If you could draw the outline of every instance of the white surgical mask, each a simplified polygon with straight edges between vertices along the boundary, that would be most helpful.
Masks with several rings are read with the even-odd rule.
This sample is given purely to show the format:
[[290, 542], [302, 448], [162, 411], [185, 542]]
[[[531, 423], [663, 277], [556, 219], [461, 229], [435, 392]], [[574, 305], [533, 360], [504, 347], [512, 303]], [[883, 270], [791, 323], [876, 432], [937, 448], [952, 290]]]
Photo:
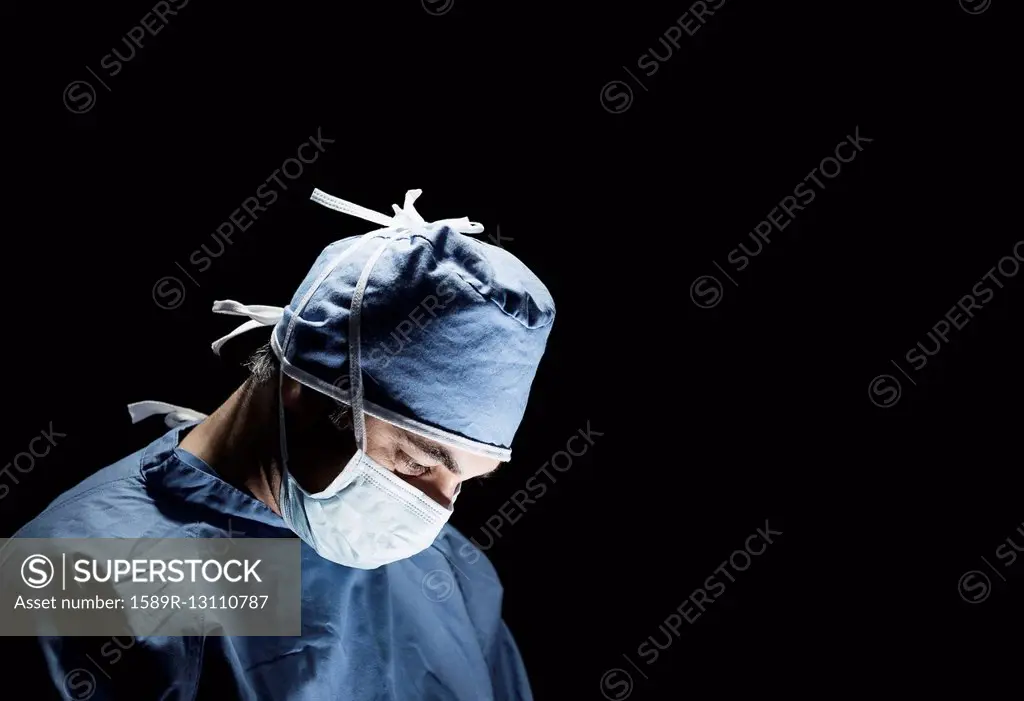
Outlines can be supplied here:
[[[438, 535], [452, 512], [371, 459], [361, 447], [327, 488], [313, 495], [301, 487], [288, 470], [283, 403], [279, 398], [280, 429], [284, 475], [279, 497], [282, 515], [287, 526], [324, 558], [343, 565], [360, 569], [371, 569], [412, 556], [428, 548]], [[461, 488], [460, 483], [452, 500], [453, 504]]]

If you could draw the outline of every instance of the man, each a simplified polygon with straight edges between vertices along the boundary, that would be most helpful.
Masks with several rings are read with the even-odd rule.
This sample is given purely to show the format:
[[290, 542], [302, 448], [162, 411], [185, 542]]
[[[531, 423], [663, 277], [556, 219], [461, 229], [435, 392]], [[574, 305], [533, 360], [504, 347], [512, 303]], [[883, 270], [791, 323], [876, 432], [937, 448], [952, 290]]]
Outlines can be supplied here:
[[240, 332], [273, 324], [271, 339], [250, 361], [251, 377], [208, 417], [152, 401], [130, 406], [134, 421], [162, 412], [174, 429], [144, 449], [100, 471], [61, 496], [14, 537], [186, 538], [191, 537], [299, 537], [302, 541], [302, 636], [296, 637], [148, 637], [117, 645], [119, 665], [106, 668], [95, 638], [39, 638], [42, 654], [35, 658], [57, 692], [82, 700], [82, 679], [70, 671], [89, 669], [90, 699], [291, 699], [317, 701], [531, 699], [529, 684], [515, 643], [500, 617], [501, 587], [487, 558], [447, 523], [463, 481], [491, 473], [506, 459], [556, 312], [548, 290], [525, 265], [503, 249], [471, 239], [483, 227], [463, 219], [426, 223], [412, 205], [420, 191], [407, 192], [405, 206], [389, 217], [315, 191], [314, 201], [377, 223], [383, 228], [331, 244], [323, 251], [285, 309], [218, 301], [214, 310], [252, 319], [213, 345], [215, 351]]

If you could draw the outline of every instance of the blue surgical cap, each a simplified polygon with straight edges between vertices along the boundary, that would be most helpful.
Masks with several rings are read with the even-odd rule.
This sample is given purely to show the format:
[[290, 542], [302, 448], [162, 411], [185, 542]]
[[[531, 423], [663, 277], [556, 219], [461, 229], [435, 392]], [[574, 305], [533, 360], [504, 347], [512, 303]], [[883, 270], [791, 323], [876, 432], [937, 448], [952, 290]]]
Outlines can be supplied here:
[[509, 460], [511, 443], [524, 414], [529, 393], [553, 323], [556, 308], [548, 289], [520, 260], [502, 248], [470, 238], [484, 227], [465, 218], [426, 222], [412, 206], [420, 191], [408, 191], [404, 206], [389, 217], [315, 190], [311, 199], [333, 209], [377, 223], [384, 228], [334, 242], [321, 253], [285, 308], [243, 305], [232, 301], [216, 301], [213, 311], [249, 316], [251, 320], [214, 344], [215, 353], [231, 336], [257, 326], [274, 324], [271, 344], [286, 376], [346, 404], [360, 403], [365, 413], [428, 438], [496, 459]]

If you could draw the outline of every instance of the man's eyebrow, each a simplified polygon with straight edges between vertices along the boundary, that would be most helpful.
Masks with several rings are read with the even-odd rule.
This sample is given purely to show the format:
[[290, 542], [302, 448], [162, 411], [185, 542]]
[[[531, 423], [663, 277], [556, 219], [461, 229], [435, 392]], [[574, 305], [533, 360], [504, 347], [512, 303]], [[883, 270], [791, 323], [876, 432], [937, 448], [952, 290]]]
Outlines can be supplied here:
[[414, 434], [406, 432], [405, 436], [406, 440], [422, 452], [441, 462], [449, 471], [456, 475], [461, 475], [462, 471], [457, 462], [448, 450], [441, 446]]

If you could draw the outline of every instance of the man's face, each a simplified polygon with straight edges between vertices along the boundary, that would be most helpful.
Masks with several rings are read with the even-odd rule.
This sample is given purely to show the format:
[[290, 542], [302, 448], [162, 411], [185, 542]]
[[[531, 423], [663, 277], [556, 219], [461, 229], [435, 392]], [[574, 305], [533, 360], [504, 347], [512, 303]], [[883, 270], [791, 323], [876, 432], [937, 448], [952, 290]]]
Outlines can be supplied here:
[[439, 443], [366, 415], [367, 454], [374, 460], [423, 492], [442, 505], [449, 506], [459, 482], [489, 474], [499, 466], [500, 461]]
[[[367, 452], [369, 457], [443, 506], [449, 506], [458, 484], [463, 481], [488, 474], [500, 466], [500, 461], [436, 442], [367, 415], [365, 421]], [[350, 460], [356, 449], [351, 425], [330, 418], [337, 412], [338, 405], [330, 399], [285, 377], [283, 396], [286, 412], [286, 436], [290, 471], [302, 487], [311, 493], [322, 491], [333, 481]]]

